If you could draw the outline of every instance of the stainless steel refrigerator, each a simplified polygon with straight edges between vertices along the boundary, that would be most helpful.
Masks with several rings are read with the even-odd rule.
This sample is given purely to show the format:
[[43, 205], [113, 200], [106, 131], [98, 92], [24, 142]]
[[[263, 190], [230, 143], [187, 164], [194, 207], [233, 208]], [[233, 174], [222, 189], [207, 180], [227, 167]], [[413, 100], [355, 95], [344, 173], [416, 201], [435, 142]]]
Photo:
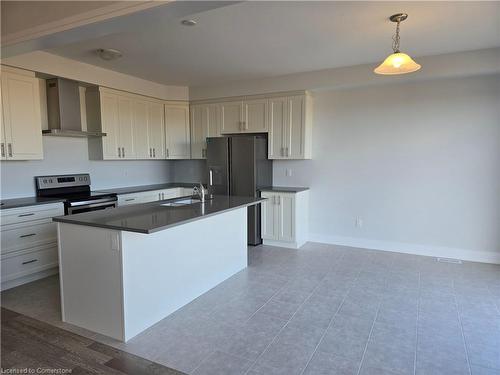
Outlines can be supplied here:
[[[272, 186], [272, 160], [267, 160], [267, 135], [235, 135], [233, 136], [207, 138], [207, 145], [208, 189], [210, 195], [231, 195], [260, 197], [260, 188]], [[262, 243], [261, 233], [260, 204], [248, 207], [248, 244], [255, 245]]]

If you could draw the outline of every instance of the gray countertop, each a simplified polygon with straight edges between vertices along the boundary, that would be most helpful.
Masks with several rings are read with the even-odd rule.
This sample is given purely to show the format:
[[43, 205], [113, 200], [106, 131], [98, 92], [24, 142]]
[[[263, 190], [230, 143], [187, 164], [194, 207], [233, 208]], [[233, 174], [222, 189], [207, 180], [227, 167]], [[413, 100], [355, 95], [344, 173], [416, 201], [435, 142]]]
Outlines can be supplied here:
[[35, 197], [25, 197], [21, 198], [16, 198], [1, 200], [0, 203], [0, 209], [9, 209], [23, 207], [39, 205], [43, 204], [56, 203], [64, 202], [64, 199], [53, 198]]
[[143, 185], [126, 187], [116, 188], [99, 189], [97, 191], [101, 192], [121, 194], [127, 194], [141, 192], [174, 188], [184, 187], [187, 188], [192, 188], [195, 186], [199, 185], [199, 183], [164, 183], [162, 184]]
[[59, 216], [52, 219], [57, 222], [89, 226], [117, 230], [128, 231], [147, 234], [152, 233], [231, 210], [257, 204], [264, 200], [262, 198], [231, 196], [215, 196], [213, 200], [208, 200], [204, 203], [197, 203], [181, 206], [162, 206], [161, 204], [170, 201], [178, 200], [179, 198], [162, 201], [118, 207], [114, 209], [90, 212], [66, 216]]
[[310, 189], [307, 187], [288, 187], [276, 186], [272, 186], [270, 187], [266, 187], [258, 189], [261, 191], [280, 192], [288, 192], [295, 193], [304, 191]]

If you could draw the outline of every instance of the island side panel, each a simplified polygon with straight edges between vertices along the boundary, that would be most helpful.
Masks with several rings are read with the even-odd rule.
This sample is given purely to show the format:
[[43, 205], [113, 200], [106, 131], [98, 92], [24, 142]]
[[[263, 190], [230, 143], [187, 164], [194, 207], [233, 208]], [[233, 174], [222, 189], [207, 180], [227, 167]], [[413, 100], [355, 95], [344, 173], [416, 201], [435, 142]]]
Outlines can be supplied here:
[[59, 264], [61, 291], [62, 320], [68, 323], [120, 340], [124, 340], [123, 329], [122, 280], [122, 262], [120, 248], [120, 232], [87, 226], [62, 223], [58, 223], [59, 241]]
[[124, 304], [125, 341], [131, 338], [241, 270], [247, 267], [247, 207], [215, 215], [151, 234], [141, 234], [130, 232], [122, 232]]

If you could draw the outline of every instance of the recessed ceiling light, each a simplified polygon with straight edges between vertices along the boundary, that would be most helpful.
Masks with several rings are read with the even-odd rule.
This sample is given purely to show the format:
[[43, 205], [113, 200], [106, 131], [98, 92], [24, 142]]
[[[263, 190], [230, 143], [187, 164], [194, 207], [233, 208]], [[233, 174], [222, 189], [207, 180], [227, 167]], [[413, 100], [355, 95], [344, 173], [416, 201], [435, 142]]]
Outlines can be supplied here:
[[106, 49], [100, 48], [102, 49], [97, 49], [96, 52], [99, 56], [102, 59], [108, 61], [117, 59], [121, 57], [122, 57], [122, 55], [121, 51], [114, 49]]
[[186, 19], [181, 21], [181, 24], [187, 26], [194, 26], [198, 23], [194, 20], [190, 19]]

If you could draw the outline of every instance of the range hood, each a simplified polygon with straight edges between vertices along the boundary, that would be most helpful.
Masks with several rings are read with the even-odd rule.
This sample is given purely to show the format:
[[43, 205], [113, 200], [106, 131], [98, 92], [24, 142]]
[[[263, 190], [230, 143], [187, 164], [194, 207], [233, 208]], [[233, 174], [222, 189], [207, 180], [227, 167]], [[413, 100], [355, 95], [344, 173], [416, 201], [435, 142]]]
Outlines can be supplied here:
[[78, 82], [60, 78], [54, 78], [46, 81], [48, 124], [49, 129], [41, 131], [43, 135], [50, 136], [81, 137], [99, 137], [106, 136], [107, 133], [82, 131], [81, 122], [80, 99]]

